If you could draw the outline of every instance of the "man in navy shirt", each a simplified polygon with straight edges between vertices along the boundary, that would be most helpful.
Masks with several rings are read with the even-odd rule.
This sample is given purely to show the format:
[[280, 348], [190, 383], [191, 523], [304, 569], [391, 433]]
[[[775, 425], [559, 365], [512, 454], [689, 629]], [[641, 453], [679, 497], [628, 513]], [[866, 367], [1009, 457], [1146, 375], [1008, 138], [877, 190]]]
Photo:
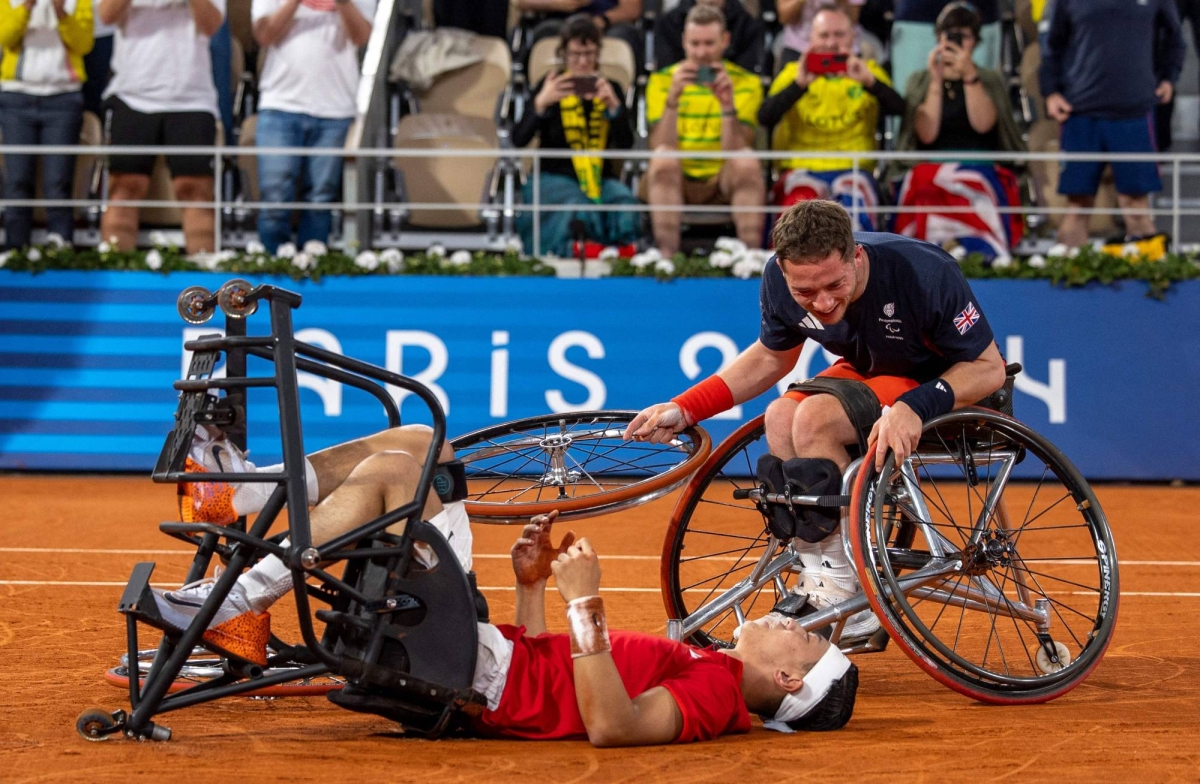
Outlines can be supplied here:
[[[1105, 163], [1103, 153], [1155, 152], [1154, 107], [1170, 100], [1184, 62], [1185, 49], [1175, 0], [1055, 0], [1043, 44], [1039, 80], [1048, 116], [1061, 123], [1061, 147], [1064, 152], [1099, 152], [1101, 158], [1093, 161], [1069, 161], [1063, 166], [1058, 191], [1068, 197], [1072, 209], [1059, 228], [1058, 240], [1076, 247], [1088, 241], [1087, 217], [1079, 210], [1092, 207]], [[1150, 193], [1161, 190], [1161, 182], [1155, 162], [1118, 162], [1111, 163], [1129, 240], [1143, 239], [1156, 233], [1155, 223], [1147, 211]]]
[[[914, 451], [926, 420], [976, 402], [998, 390], [1005, 382], [1005, 366], [986, 318], [954, 259], [935, 245], [894, 235], [852, 232], [849, 214], [835, 202], [815, 200], [799, 203], [782, 216], [772, 233], [777, 254], [764, 269], [760, 300], [762, 316], [759, 338], [727, 367], [670, 401], [646, 408], [629, 425], [625, 437], [662, 443], [680, 430], [766, 392], [795, 368], [805, 340], [811, 339], [843, 358], [812, 381], [792, 389], [768, 406], [764, 422], [770, 454], [759, 460], [758, 477], [777, 493], [790, 484], [794, 494], [832, 495], [841, 493], [841, 475], [852, 461], [847, 446], [876, 442], [875, 463], [880, 469], [889, 448], [902, 460]], [[859, 589], [852, 564], [847, 561], [837, 529], [839, 511], [807, 506], [793, 513], [779, 505], [766, 521], [773, 534], [791, 539], [804, 569], [794, 592], [808, 594], [809, 603], [821, 609], [846, 598]], [[848, 619], [842, 637], [862, 637], [878, 629], [878, 621], [866, 611]]]

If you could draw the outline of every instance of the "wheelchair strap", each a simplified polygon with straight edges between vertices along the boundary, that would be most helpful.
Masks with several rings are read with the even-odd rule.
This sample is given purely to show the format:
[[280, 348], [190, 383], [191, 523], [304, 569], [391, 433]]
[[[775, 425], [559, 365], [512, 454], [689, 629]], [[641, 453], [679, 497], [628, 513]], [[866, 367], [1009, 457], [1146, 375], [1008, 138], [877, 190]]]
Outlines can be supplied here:
[[446, 503], [466, 500], [467, 494], [467, 484], [464, 464], [458, 460], [440, 463], [436, 466], [433, 479], [433, 488], [442, 502]]
[[867, 446], [867, 438], [875, 422], [880, 418], [882, 411], [879, 401], [874, 392], [863, 382], [851, 379], [815, 377], [806, 381], [794, 383], [788, 387], [788, 391], [797, 391], [809, 394], [830, 394], [839, 400], [858, 436], [859, 448], [865, 453]]

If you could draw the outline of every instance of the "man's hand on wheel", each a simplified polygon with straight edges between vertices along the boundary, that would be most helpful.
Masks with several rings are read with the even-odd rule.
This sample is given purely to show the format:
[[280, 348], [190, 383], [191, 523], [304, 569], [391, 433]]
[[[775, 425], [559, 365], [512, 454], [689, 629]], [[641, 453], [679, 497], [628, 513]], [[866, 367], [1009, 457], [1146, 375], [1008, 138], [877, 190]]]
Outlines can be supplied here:
[[624, 434], [624, 440], [647, 441], [654, 443], [668, 443], [676, 433], [686, 428], [689, 424], [679, 405], [673, 402], [655, 404], [641, 411], [627, 427]]
[[523, 529], [521, 536], [510, 549], [515, 577], [518, 585], [533, 585], [547, 580], [552, 573], [552, 564], [559, 555], [565, 553], [575, 540], [575, 534], [572, 530], [565, 534], [557, 547], [552, 544], [550, 536], [552, 525], [560, 513], [556, 509], [548, 514], [535, 516]]
[[882, 471], [888, 449], [896, 453], [896, 465], [898, 466], [913, 453], [919, 441], [923, 428], [923, 424], [919, 416], [905, 403], [897, 403], [888, 409], [872, 428], [868, 441], [875, 444], [875, 467], [877, 472]]

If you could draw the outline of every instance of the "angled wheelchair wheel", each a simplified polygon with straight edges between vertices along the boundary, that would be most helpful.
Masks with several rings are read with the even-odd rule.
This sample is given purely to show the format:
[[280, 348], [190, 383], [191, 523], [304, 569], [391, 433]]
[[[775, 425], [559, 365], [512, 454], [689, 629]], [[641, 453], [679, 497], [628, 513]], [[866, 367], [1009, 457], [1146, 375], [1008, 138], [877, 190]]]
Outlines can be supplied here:
[[[175, 693], [200, 684], [206, 683], [225, 674], [223, 659], [202, 648], [197, 647], [168, 689], [168, 693]], [[308, 677], [251, 691], [239, 696], [254, 697], [285, 697], [322, 696], [332, 690], [343, 688], [345, 680], [337, 676], [326, 674], [315, 677]], [[105, 672], [104, 679], [109, 685], [128, 690], [130, 671], [127, 654], [122, 656], [120, 665]], [[143, 649], [138, 652], [138, 667], [143, 687], [157, 649]], [[284, 665], [273, 667], [269, 672], [276, 673], [290, 667], [295, 668], [301, 665]]]
[[[867, 455], [851, 493], [852, 546], [860, 577], [871, 604], [884, 627], [912, 660], [943, 684], [979, 701], [997, 704], [1039, 703], [1059, 697], [1081, 683], [1098, 665], [1111, 638], [1119, 605], [1117, 559], [1107, 519], [1088, 483], [1060, 451], [1026, 425], [992, 410], [964, 409], [933, 419], [926, 427], [916, 454], [899, 467], [890, 453], [880, 474], [875, 472], [873, 455]], [[901, 547], [888, 535], [903, 519], [912, 522], [916, 535]]]
[[458, 459], [465, 465], [468, 483], [467, 514], [479, 522], [524, 523], [532, 516], [558, 509], [563, 519], [600, 515], [641, 504], [661, 496], [682, 484], [710, 453], [711, 441], [704, 429], [693, 427], [682, 431], [668, 444], [623, 441], [623, 432], [637, 412], [601, 411], [543, 415], [485, 428], [452, 440]]
[[[708, 607], [747, 576], [762, 557], [770, 541], [763, 517], [750, 499], [734, 499], [734, 491], [758, 487], [754, 469], [759, 455], [767, 451], [762, 416], [749, 421], [718, 445], [686, 486], [675, 506], [664, 541], [661, 564], [662, 593], [669, 618], [684, 619]], [[795, 580], [795, 573], [788, 569], [764, 581], [731, 607], [718, 611], [688, 636], [695, 645], [732, 647], [734, 630], [743, 620], [760, 617], [771, 610]]]

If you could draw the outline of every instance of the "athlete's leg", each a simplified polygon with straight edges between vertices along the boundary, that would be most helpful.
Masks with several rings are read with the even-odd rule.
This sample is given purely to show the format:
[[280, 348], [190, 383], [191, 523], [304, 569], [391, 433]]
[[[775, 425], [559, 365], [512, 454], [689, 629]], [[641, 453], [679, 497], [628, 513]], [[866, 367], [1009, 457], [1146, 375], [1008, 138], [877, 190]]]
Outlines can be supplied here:
[[[342, 484], [357, 466], [372, 455], [392, 451], [398, 451], [406, 453], [423, 463], [428, 451], [433, 432], [431, 427], [423, 425], [405, 425], [346, 442], [311, 454], [308, 458], [316, 477], [318, 487], [317, 496], [318, 501], [323, 500]], [[454, 460], [454, 452], [448, 442], [444, 442], [438, 456], [439, 463]]]

